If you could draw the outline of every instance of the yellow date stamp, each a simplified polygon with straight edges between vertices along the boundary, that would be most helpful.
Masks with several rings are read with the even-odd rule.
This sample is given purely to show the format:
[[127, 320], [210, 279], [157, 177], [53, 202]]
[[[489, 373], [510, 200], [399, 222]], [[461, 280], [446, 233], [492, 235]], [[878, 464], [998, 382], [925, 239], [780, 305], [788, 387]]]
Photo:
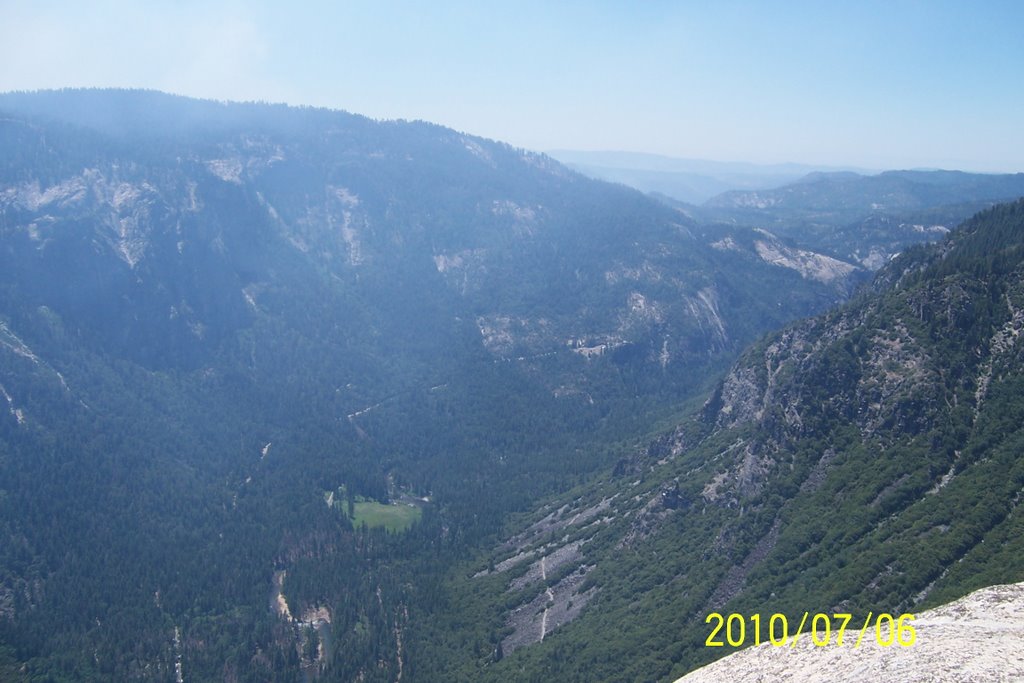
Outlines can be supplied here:
[[823, 647], [830, 645], [860, 647], [869, 630], [874, 632], [869, 636], [881, 647], [911, 647], [916, 641], [916, 633], [913, 627], [914, 615], [908, 614], [894, 615], [882, 612], [876, 616], [871, 611], [861, 623], [859, 619], [853, 623], [853, 631], [847, 633], [854, 616], [848, 613], [836, 613], [832, 614], [804, 612], [796, 630], [790, 630], [790, 622], [786, 615], [778, 613], [772, 614], [765, 620], [760, 614], [753, 614], [748, 617], [737, 613], [726, 615], [715, 612], [707, 616], [705, 623], [711, 625], [711, 631], [705, 642], [705, 647], [741, 647], [748, 644], [759, 645], [763, 642], [769, 642], [776, 647], [795, 647], [810, 620], [809, 631], [805, 636], [810, 638], [814, 646]]

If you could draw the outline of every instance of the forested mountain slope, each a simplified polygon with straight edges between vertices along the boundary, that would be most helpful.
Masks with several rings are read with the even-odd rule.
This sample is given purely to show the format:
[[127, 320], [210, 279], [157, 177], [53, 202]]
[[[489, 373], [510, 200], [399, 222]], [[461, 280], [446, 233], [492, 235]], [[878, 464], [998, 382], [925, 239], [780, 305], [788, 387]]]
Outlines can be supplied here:
[[[490, 632], [477, 630], [478, 650], [495, 647], [474, 660], [458, 645], [475, 634], [450, 637], [443, 661], [461, 663], [441, 672], [455, 680], [670, 680], [731, 649], [706, 647], [708, 613], [785, 614], [795, 626], [803, 613], [899, 614], [941, 604], [983, 586], [1024, 580], [1024, 457], [1024, 200], [980, 212], [940, 244], [912, 248], [880, 272], [872, 288], [835, 310], [774, 332], [745, 352], [704, 404], [678, 428], [619, 461], [604, 479], [557, 498], [513, 527], [505, 543], [448, 582], [466, 614], [490, 615]], [[580, 600], [586, 605], [572, 623], [561, 625]], [[439, 626], [460, 633], [457, 622]]]
[[689, 207], [687, 211], [705, 221], [719, 221], [765, 228], [810, 248], [876, 270], [909, 245], [941, 239], [952, 228], [975, 213], [999, 202], [1011, 201], [1024, 194], [1024, 174], [984, 174], [955, 171], [888, 171], [875, 175], [862, 175], [850, 172], [812, 173], [796, 182], [770, 190], [724, 192], [699, 207]]
[[496, 532], [509, 515], [615, 461], [618, 442], [645, 430], [695, 392], [757, 335], [844, 298], [857, 269], [825, 259], [822, 272], [764, 259], [751, 246], [767, 239], [749, 230], [709, 231], [638, 192], [582, 178], [548, 158], [422, 122], [378, 122], [337, 111], [205, 102], [134, 90], [0, 94], [0, 671], [26, 679], [149, 680], [296, 680], [315, 674], [333, 680], [428, 680], [433, 648], [408, 626], [416, 613], [452, 614], [435, 585], [450, 563]]

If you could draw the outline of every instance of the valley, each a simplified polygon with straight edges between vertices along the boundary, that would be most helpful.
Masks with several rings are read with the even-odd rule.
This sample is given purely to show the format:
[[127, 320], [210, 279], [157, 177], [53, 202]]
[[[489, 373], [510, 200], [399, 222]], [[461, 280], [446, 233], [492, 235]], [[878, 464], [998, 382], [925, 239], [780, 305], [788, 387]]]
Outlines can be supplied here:
[[[1013, 582], [1021, 575], [1019, 506], [1024, 488], [1024, 472], [1019, 456], [1020, 350], [1015, 344], [1019, 305], [1024, 205], [1020, 201], [977, 215], [944, 244], [908, 251], [882, 272], [883, 285], [822, 316], [797, 322], [763, 339], [745, 352], [702, 406], [674, 430], [640, 448], [599, 479], [571, 493], [574, 502], [553, 512], [538, 511], [528, 529], [545, 529], [544, 543], [507, 561], [503, 545], [491, 552], [493, 566], [530, 578], [533, 564], [565, 553], [588, 578], [583, 587], [597, 592], [590, 609], [522, 656], [508, 657], [478, 674], [486, 681], [514, 677], [505, 667], [572, 678], [584, 675], [607, 679], [670, 680], [724, 652], [704, 647], [707, 613], [783, 614], [799, 623], [800, 612], [902, 613], [940, 604], [987, 585]], [[517, 605], [534, 607], [527, 592], [510, 602], [502, 584], [479, 585], [477, 611], [516, 614]], [[664, 653], [642, 660], [630, 654], [645, 647]], [[1004, 389], [989, 395], [993, 365]], [[598, 508], [600, 523], [573, 524]], [[454, 576], [453, 591], [466, 580]]]
[[0, 94], [0, 597], [0, 672], [14, 680], [451, 681], [566, 680], [670, 681], [722, 654], [702, 648], [707, 611], [904, 610], [933, 607], [988, 585], [1021, 581], [1019, 424], [1022, 176], [934, 172], [814, 173], [770, 190], [729, 191], [695, 206], [582, 176], [547, 156], [420, 121], [379, 121], [337, 110], [206, 101], [136, 90], [68, 90]]

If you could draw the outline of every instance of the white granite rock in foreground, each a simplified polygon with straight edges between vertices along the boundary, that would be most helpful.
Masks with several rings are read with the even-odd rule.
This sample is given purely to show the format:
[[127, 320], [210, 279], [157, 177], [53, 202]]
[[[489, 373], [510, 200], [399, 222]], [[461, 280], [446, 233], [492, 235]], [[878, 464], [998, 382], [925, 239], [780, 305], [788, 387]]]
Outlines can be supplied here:
[[795, 648], [764, 644], [738, 652], [684, 676], [676, 683], [764, 683], [786, 681], [791, 683], [830, 682], [897, 681], [904, 683], [944, 682], [971, 683], [1024, 681], [1024, 583], [984, 588], [947, 605], [921, 613], [913, 621], [917, 641], [910, 647], [882, 647], [875, 642], [873, 627], [865, 636], [859, 648], [835, 646], [834, 635], [830, 646], [815, 647], [809, 633], [802, 634]]

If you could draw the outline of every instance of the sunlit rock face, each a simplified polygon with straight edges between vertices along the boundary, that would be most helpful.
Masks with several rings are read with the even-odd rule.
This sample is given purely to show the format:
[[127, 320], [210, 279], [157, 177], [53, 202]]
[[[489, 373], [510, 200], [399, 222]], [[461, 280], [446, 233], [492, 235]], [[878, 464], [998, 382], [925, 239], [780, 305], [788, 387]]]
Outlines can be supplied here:
[[917, 614], [912, 624], [916, 637], [912, 645], [883, 647], [876, 641], [889, 642], [889, 633], [883, 626], [879, 639], [871, 628], [856, 649], [850, 642], [841, 647], [836, 647], [834, 635], [829, 646], [817, 647], [808, 633], [798, 640], [796, 646], [775, 647], [769, 643], [738, 652], [684, 676], [676, 683], [696, 683], [788, 681], [792, 683], [874, 681], [931, 682], [939, 681], [984, 682], [1024, 680], [1024, 583], [986, 587], [947, 605]]

